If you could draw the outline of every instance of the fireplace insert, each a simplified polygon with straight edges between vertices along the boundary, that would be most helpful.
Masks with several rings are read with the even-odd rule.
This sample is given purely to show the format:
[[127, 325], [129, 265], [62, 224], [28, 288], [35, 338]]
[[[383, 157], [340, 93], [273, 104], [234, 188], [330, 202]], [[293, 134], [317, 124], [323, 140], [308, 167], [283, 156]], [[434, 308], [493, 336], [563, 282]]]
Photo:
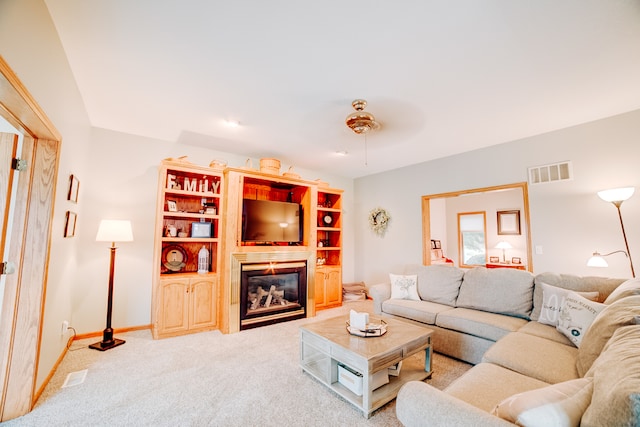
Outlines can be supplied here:
[[240, 330], [274, 323], [302, 318], [306, 316], [307, 286], [307, 272], [306, 261], [282, 262], [247, 264], [242, 265], [241, 281]]

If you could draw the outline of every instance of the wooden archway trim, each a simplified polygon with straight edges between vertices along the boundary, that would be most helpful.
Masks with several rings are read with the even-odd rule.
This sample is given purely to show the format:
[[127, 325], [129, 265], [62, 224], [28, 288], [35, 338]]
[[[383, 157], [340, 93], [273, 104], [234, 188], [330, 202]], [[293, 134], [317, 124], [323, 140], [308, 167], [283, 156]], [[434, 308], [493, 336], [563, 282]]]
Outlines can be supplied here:
[[434, 194], [422, 196], [422, 224], [423, 246], [423, 265], [431, 265], [431, 249], [430, 242], [431, 238], [430, 211], [430, 199], [454, 197], [469, 194], [495, 191], [499, 190], [518, 189], [522, 190], [523, 204], [523, 219], [526, 226], [527, 250], [527, 270], [533, 273], [533, 267], [531, 238], [530, 215], [528, 191], [528, 186], [527, 182], [519, 182], [515, 183], [486, 187]]
[[0, 55], [0, 115], [24, 134], [23, 148], [20, 157], [28, 162], [27, 170], [19, 173], [17, 198], [14, 202], [15, 210], [12, 226], [9, 256], [16, 265], [16, 273], [7, 276], [1, 311], [0, 328], [0, 422], [23, 415], [31, 410], [35, 402], [35, 394], [49, 258], [54, 205], [61, 139], [59, 132]]

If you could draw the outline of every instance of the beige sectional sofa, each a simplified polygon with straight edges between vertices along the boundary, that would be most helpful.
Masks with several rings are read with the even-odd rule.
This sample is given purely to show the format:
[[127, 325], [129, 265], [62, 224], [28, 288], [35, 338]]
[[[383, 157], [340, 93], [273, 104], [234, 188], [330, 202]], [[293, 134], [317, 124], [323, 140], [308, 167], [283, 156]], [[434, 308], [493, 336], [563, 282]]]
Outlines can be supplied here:
[[396, 409], [398, 418], [405, 426], [528, 425], [602, 425], [640, 425], [640, 281], [548, 273], [536, 275], [515, 269], [486, 269], [481, 267], [465, 271], [451, 266], [417, 267], [409, 276], [415, 281], [416, 291], [398, 299], [398, 287], [388, 283], [372, 286], [370, 290], [376, 313], [424, 325], [434, 330], [433, 340], [434, 350], [476, 365], [442, 392], [422, 382], [409, 382], [399, 392]]

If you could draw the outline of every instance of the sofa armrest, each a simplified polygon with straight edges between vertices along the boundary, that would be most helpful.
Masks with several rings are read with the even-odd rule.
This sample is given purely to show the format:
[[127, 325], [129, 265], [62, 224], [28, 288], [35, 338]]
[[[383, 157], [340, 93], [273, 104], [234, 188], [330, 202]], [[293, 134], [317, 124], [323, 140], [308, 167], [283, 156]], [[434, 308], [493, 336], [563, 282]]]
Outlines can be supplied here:
[[382, 314], [382, 303], [387, 300], [391, 298], [391, 287], [390, 283], [382, 283], [374, 285], [369, 288], [369, 295], [373, 298], [374, 306], [374, 314]]
[[425, 383], [417, 381], [411, 381], [402, 386], [396, 399], [396, 416], [405, 427], [419, 427], [427, 425], [435, 427], [442, 426], [514, 426], [514, 424], [486, 412]]

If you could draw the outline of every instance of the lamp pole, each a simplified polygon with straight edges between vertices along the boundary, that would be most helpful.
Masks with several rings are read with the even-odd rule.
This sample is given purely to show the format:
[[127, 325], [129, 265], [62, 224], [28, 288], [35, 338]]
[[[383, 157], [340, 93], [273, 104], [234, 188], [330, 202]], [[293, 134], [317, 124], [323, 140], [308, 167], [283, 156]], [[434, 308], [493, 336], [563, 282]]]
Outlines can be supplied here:
[[611, 202], [616, 206], [618, 212], [620, 223], [625, 244], [627, 254], [629, 258], [630, 265], [632, 274], [632, 277], [635, 278], [635, 274], [631, 255], [629, 249], [628, 243], [621, 213], [621, 207], [622, 201], [613, 201], [615, 202]]

